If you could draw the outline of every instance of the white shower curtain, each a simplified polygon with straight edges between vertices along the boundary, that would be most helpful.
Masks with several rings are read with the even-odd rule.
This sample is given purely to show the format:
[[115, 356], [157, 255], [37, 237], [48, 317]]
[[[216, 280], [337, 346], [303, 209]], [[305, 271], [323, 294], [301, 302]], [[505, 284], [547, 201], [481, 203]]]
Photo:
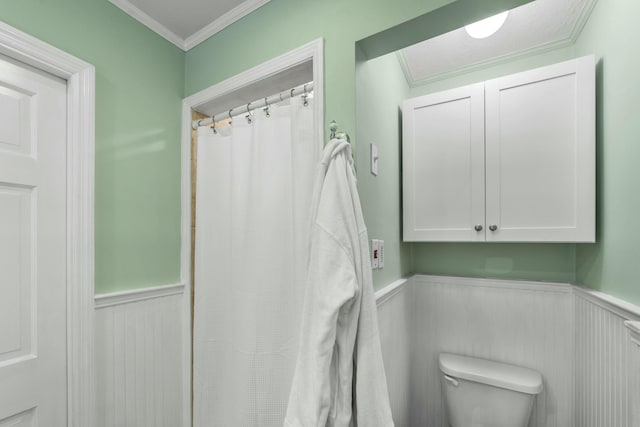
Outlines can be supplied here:
[[295, 362], [306, 271], [308, 246], [309, 211], [315, 168], [321, 152], [321, 143], [314, 136], [312, 99], [305, 108], [301, 98], [293, 98], [289, 105], [271, 105], [269, 118], [261, 111], [256, 111], [250, 125], [244, 117], [235, 117], [232, 126], [220, 129], [216, 135], [208, 128], [200, 128], [198, 134], [195, 267], [194, 345], [194, 427], [283, 426]]

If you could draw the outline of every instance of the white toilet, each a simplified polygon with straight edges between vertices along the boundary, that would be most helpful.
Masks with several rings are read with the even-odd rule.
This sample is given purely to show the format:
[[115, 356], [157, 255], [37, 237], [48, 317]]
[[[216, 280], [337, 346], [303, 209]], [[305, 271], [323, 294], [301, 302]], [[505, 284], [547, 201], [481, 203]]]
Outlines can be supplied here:
[[471, 357], [442, 353], [439, 358], [442, 386], [450, 427], [527, 427], [535, 396], [541, 392], [543, 387], [541, 374], [534, 370]]

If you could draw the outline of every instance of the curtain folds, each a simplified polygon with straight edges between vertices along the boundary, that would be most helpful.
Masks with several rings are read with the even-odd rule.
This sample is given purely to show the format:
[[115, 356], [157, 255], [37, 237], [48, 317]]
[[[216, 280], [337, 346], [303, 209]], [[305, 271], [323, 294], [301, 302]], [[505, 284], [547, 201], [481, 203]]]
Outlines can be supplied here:
[[283, 425], [296, 356], [309, 245], [309, 218], [314, 175], [322, 144], [315, 140], [312, 99], [306, 107], [300, 98], [293, 98], [287, 105], [271, 105], [269, 118], [261, 111], [254, 112], [251, 125], [242, 117], [235, 118], [232, 126], [220, 129], [216, 135], [208, 128], [199, 128], [196, 216], [194, 338], [194, 426], [199, 427], [259, 426], [264, 427]]

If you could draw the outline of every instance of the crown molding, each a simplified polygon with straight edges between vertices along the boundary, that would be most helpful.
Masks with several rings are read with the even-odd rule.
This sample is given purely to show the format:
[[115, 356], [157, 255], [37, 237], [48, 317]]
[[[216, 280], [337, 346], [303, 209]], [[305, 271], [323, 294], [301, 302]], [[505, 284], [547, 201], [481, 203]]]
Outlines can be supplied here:
[[415, 88], [468, 73], [488, 68], [518, 59], [541, 54], [573, 45], [575, 43], [585, 27], [598, 0], [588, 0], [568, 36], [554, 41], [533, 46], [529, 48], [491, 58], [471, 64], [446, 72], [419, 79], [415, 79], [408, 64], [403, 50], [397, 51], [397, 57], [406, 80], [410, 88]]
[[211, 23], [184, 40], [184, 50], [187, 51], [201, 43], [213, 35], [269, 2], [271, 0], [246, 0]]
[[139, 22], [169, 41], [179, 48], [186, 51], [184, 39], [174, 33], [162, 24], [140, 9], [127, 0], [108, 0], [113, 4], [119, 8], [124, 12]]
[[406, 79], [410, 88], [415, 88], [439, 81], [488, 68], [513, 61], [517, 59], [538, 55], [565, 47], [571, 46], [574, 42], [570, 36], [556, 41], [542, 44], [523, 50], [494, 57], [487, 60], [481, 61], [446, 72], [438, 74], [418, 80], [414, 80], [409, 67], [406, 63], [406, 58], [404, 58], [404, 54], [401, 50], [398, 55], [403, 57], [400, 61]]
[[246, 0], [206, 26], [185, 39], [176, 34], [161, 23], [133, 4], [128, 0], [108, 0], [114, 5], [133, 18], [170, 42], [182, 50], [187, 51], [201, 43], [213, 35], [237, 21], [270, 1], [271, 0]]
[[570, 36], [572, 43], [575, 43], [581, 34], [589, 19], [598, 1], [599, 0], [588, 0], [581, 13], [575, 23]]

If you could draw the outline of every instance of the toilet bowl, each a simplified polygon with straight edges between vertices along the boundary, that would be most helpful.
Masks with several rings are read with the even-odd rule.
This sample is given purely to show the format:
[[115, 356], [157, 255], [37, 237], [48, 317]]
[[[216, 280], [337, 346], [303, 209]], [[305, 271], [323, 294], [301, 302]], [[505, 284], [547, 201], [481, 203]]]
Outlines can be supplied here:
[[535, 398], [543, 389], [541, 374], [533, 370], [487, 360], [451, 354], [443, 353], [439, 356], [441, 382], [450, 427], [527, 427]]

